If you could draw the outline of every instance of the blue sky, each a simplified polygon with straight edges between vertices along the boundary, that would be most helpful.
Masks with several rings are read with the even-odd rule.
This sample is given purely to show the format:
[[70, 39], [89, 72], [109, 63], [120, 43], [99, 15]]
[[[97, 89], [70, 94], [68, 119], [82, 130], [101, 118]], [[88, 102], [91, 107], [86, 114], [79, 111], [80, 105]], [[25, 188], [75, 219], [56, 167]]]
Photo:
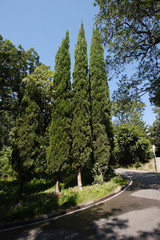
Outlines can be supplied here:
[[[54, 61], [56, 53], [67, 30], [69, 31], [70, 39], [70, 44], [71, 64], [73, 70], [74, 58], [74, 50], [77, 39], [80, 26], [82, 19], [84, 24], [85, 33], [88, 45], [88, 55], [89, 51], [92, 34], [92, 30], [94, 25], [94, 18], [98, 11], [98, 7], [94, 7], [93, 4], [94, 0], [0, 0], [0, 33], [4, 39], [8, 39], [17, 47], [20, 43], [25, 50], [33, 48], [37, 51], [40, 57], [40, 61], [45, 64], [51, 67], [52, 71], [54, 68]], [[151, 125], [154, 120], [155, 120], [155, 116], [152, 111], [152, 108], [149, 103], [147, 96], [143, 99], [147, 105], [147, 107], [144, 113], [144, 119], [147, 124]], [[117, 79], [113, 79], [109, 84], [110, 88], [110, 92], [112, 93], [116, 86]], [[130, 68], [129, 71], [133, 71]]]

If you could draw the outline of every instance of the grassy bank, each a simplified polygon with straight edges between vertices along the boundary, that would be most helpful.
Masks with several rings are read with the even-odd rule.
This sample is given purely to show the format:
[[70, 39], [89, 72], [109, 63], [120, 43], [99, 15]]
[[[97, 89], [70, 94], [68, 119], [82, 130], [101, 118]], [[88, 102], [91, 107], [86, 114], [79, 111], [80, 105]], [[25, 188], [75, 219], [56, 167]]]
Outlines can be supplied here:
[[51, 186], [54, 184], [50, 180], [42, 179], [44, 178], [38, 179], [34, 178], [31, 182], [25, 185], [23, 199], [24, 200], [18, 201], [16, 199], [18, 192], [18, 186], [16, 180], [6, 180], [0, 181], [0, 223], [12, 222], [25, 220], [45, 214], [63, 210], [82, 204], [98, 199], [105, 196], [110, 193], [114, 192], [114, 191], [118, 186], [123, 185], [128, 181], [119, 176], [115, 176], [109, 181], [104, 183], [103, 185], [97, 184], [89, 186], [84, 186], [81, 191], [78, 187], [64, 189], [58, 194], [55, 193], [55, 186]]
[[[133, 166], [129, 166], [127, 167], [125, 168], [129, 170], [129, 169], [132, 170], [138, 170], [152, 172], [156, 172], [155, 165], [155, 160], [153, 159], [151, 159], [142, 164], [139, 164], [141, 165], [137, 167]], [[124, 168], [126, 167], [121, 167], [124, 169], [126, 169]], [[119, 168], [121, 168], [120, 166]]]

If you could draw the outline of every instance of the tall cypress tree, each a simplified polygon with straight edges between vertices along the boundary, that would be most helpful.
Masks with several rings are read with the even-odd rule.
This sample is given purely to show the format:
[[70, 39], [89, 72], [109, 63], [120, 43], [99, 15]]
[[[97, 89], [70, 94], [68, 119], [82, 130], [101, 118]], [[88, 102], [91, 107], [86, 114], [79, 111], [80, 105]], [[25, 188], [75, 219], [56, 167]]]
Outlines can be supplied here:
[[[45, 138], [46, 130], [48, 126], [48, 119], [50, 119], [50, 115], [49, 106], [47, 95], [51, 86], [52, 71], [48, 69], [48, 67], [42, 65], [41, 67], [35, 69], [35, 71], [24, 79], [26, 84], [26, 90], [22, 100], [22, 103], [20, 112], [20, 116], [16, 123], [15, 132], [15, 140], [13, 145], [12, 160], [13, 167], [16, 171], [18, 173], [17, 177], [20, 185], [20, 196], [21, 198], [24, 183], [30, 180], [37, 161], [44, 161], [43, 158], [45, 158], [45, 153], [44, 149], [45, 147], [43, 144]], [[39, 165], [43, 165], [43, 163], [39, 163]], [[43, 143], [42, 141], [43, 137]]]
[[25, 109], [20, 118], [18, 119], [15, 130], [15, 138], [13, 146], [12, 157], [12, 164], [14, 169], [17, 173], [17, 177], [19, 184], [20, 187], [19, 192], [19, 196], [21, 199], [23, 188], [24, 183], [30, 180], [32, 176], [34, 168], [34, 164], [36, 159], [38, 156], [38, 143], [39, 141], [37, 133], [38, 128], [39, 124], [39, 119], [41, 118], [40, 113], [40, 109], [36, 102], [31, 100], [31, 98], [28, 94], [26, 95], [25, 95], [22, 101], [22, 106], [25, 105]]
[[51, 124], [49, 132], [50, 136], [50, 145], [47, 152], [47, 158], [49, 170], [57, 176], [56, 191], [59, 192], [60, 190], [60, 178], [62, 173], [68, 166], [70, 160], [71, 152], [71, 93], [70, 70], [70, 66], [69, 41], [69, 34], [67, 30], [66, 34], [65, 39], [63, 39], [60, 47], [56, 55], [55, 60], [55, 71], [53, 83], [54, 97], [53, 107], [52, 112], [52, 117]]
[[91, 91], [91, 111], [92, 133], [92, 144], [94, 161], [96, 170], [98, 175], [102, 176], [102, 180], [108, 167], [110, 159], [111, 143], [112, 133], [111, 129], [110, 108], [109, 89], [107, 81], [107, 77], [105, 69], [104, 54], [101, 37], [100, 33], [98, 29], [93, 29], [93, 33], [91, 41], [90, 53], [89, 60], [89, 71]]
[[85, 168], [90, 161], [91, 151], [91, 139], [90, 116], [90, 108], [89, 89], [88, 66], [87, 47], [87, 43], [85, 37], [85, 33], [82, 21], [81, 24], [78, 36], [77, 43], [75, 47], [75, 58], [73, 74], [73, 108], [72, 131], [72, 148], [73, 166], [77, 171], [77, 177], [78, 185], [81, 189], [82, 183], [81, 172], [85, 165]]

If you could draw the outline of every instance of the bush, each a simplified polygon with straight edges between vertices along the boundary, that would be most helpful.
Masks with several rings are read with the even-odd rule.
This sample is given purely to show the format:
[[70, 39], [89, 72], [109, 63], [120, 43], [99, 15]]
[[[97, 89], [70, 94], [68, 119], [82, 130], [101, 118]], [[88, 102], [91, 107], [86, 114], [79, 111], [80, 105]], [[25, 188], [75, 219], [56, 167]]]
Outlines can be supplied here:
[[139, 166], [141, 162], [143, 162], [147, 159], [151, 157], [151, 144], [148, 138], [146, 133], [140, 129], [140, 127], [132, 125], [122, 124], [117, 130], [115, 136], [115, 149], [114, 151], [115, 157], [118, 162], [120, 166], [127, 166], [134, 165]]
[[12, 151], [11, 147], [5, 146], [3, 146], [2, 150], [0, 152], [0, 177], [2, 178], [12, 176], [14, 176], [15, 173], [13, 169], [12, 168], [11, 161], [11, 157]]
[[103, 176], [101, 175], [95, 175], [94, 180], [94, 182], [92, 183], [97, 184], [101, 184], [102, 186], [103, 182]]

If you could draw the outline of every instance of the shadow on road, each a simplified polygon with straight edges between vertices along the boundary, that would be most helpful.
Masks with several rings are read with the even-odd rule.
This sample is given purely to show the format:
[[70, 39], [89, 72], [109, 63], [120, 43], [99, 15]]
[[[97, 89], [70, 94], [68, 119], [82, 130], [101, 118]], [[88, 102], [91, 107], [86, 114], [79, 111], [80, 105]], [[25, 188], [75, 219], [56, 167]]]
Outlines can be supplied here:
[[145, 232], [139, 231], [137, 234], [136, 232], [134, 237], [132, 234], [132, 236], [128, 234], [128, 236], [125, 234], [123, 234], [123, 229], [129, 228], [128, 227], [128, 220], [120, 220], [116, 218], [111, 222], [108, 222], [105, 224], [99, 229], [97, 229], [97, 232], [95, 237], [89, 239], [96, 240], [96, 239], [101, 240], [139, 240], [159, 240], [160, 238], [160, 225], [152, 231], [150, 232]]
[[46, 224], [40, 228], [39, 227], [29, 231], [24, 232], [15, 240], [69, 240], [107, 240], [159, 240], [160, 238], [160, 225], [159, 227], [154, 229], [154, 231], [150, 232], [139, 232], [134, 236], [127, 236], [122, 234], [123, 229], [129, 228], [128, 227], [128, 220], [120, 220], [116, 218], [114, 218], [112, 222], [105, 222], [105, 220], [101, 222], [101, 227], [99, 228], [95, 225], [96, 230], [96, 234], [94, 234], [87, 236], [84, 235], [74, 231], [62, 228], [54, 229], [49, 226], [50, 224], [47, 227]]
[[118, 170], [118, 172], [126, 177], [127, 177], [133, 180], [133, 183], [128, 190], [131, 191], [143, 189], [159, 189], [160, 187], [160, 173], [145, 172], [141, 172], [129, 171]]

